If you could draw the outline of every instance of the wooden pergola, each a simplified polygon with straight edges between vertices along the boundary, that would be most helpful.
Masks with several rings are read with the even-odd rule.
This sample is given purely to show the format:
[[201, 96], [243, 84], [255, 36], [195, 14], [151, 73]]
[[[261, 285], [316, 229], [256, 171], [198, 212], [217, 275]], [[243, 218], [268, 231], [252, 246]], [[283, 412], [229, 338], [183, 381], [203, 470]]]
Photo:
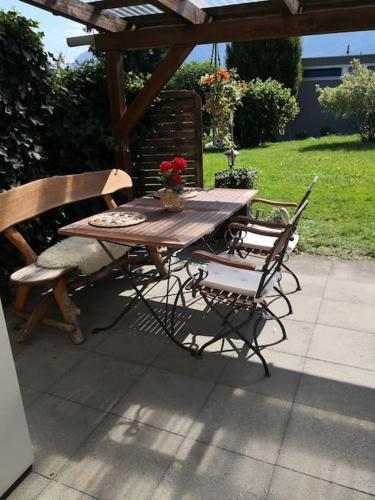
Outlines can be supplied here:
[[[128, 170], [127, 146], [129, 135], [152, 102], [196, 45], [213, 43], [262, 39], [375, 29], [375, 0], [97, 0], [86, 3], [80, 0], [21, 0], [27, 3], [83, 24], [99, 33], [67, 40], [70, 46], [93, 45], [97, 49], [105, 52], [107, 68], [108, 87], [113, 127], [118, 144], [115, 167]], [[166, 55], [132, 103], [127, 108], [124, 93], [124, 72], [122, 50], [168, 47]]]

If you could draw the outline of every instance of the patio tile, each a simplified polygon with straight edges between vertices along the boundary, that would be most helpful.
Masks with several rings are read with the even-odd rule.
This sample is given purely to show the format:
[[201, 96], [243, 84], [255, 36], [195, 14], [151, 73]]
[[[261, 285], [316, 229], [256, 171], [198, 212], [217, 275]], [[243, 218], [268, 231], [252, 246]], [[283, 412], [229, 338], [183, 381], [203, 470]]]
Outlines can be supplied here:
[[303, 254], [298, 255], [293, 255], [287, 264], [297, 275], [301, 274], [312, 275], [318, 275], [327, 276], [330, 271], [332, 264], [332, 258], [323, 256], [318, 256]]
[[89, 500], [95, 497], [87, 495], [81, 492], [69, 487], [54, 481], [50, 481], [50, 485], [38, 496], [38, 500]]
[[198, 417], [189, 433], [188, 437], [254, 458], [271, 463], [275, 463], [291, 407], [291, 403], [257, 394], [218, 385], [214, 390], [204, 408]]
[[[293, 309], [293, 314], [287, 317], [287, 319], [311, 323], [314, 323], [317, 319], [322, 299], [320, 297], [308, 296], [299, 293], [289, 296]], [[279, 299], [273, 303], [270, 308], [275, 315], [280, 316], [287, 314], [288, 310], [285, 300]]]
[[293, 401], [301, 375], [304, 362], [304, 358], [275, 351], [264, 350], [262, 353], [266, 359], [271, 375], [270, 379], [264, 376], [264, 369], [262, 363], [255, 355], [246, 361], [231, 359], [223, 373], [220, 379], [220, 383], [248, 391], [286, 400]]
[[372, 496], [329, 482], [302, 474], [276, 466], [275, 473], [272, 482], [269, 494], [267, 500], [291, 500], [291, 492], [293, 492], [293, 498], [297, 499], [310, 500], [370, 500]]
[[329, 278], [324, 295], [325, 299], [337, 300], [349, 302], [352, 301], [356, 303], [361, 303], [373, 305], [375, 302], [375, 266], [374, 269], [374, 277], [372, 283], [353, 281], [346, 280], [344, 284], [342, 280]]
[[140, 379], [112, 410], [115, 414], [145, 423], [185, 436], [213, 387], [213, 384], [193, 378], [159, 369], [149, 367], [147, 371]]
[[375, 494], [375, 468], [374, 464], [375, 430], [375, 423], [344, 416], [323, 410], [299, 405], [294, 405], [285, 440], [283, 444], [278, 462], [279, 465], [345, 486], [363, 491], [367, 493]]
[[152, 498], [156, 500], [192, 500], [203, 499], [208, 500], [229, 499], [233, 500], [240, 499], [264, 499], [271, 479], [273, 466], [217, 448], [186, 439]]
[[18, 486], [7, 498], [7, 500], [36, 500], [41, 492], [49, 486], [50, 480], [36, 473], [31, 472]]
[[39, 341], [22, 352], [16, 357], [15, 362], [18, 376], [20, 383], [37, 390], [44, 391], [47, 389], [65, 374], [88, 353], [78, 347], [71, 344], [52, 343]]
[[260, 332], [259, 341], [260, 345], [267, 345], [267, 350], [273, 350], [301, 356], [306, 356], [311, 340], [314, 329], [314, 324], [300, 321], [295, 321], [291, 319], [282, 319], [287, 333], [287, 340], [276, 343], [282, 338], [281, 335], [280, 328], [275, 321], [266, 321]]
[[[327, 280], [327, 274], [322, 274], [318, 273], [312, 274], [306, 274], [303, 272], [297, 273], [297, 275], [301, 285], [302, 291], [298, 292], [299, 293], [310, 296], [322, 297]], [[296, 287], [296, 283], [292, 275], [284, 271], [282, 275], [282, 287], [285, 292], [290, 292], [294, 291]], [[294, 270], [292, 264], [291, 269]]]
[[375, 420], [375, 374], [366, 370], [318, 361], [310, 359], [307, 359], [296, 399], [297, 402], [306, 405], [328, 410], [337, 413], [363, 419]]
[[150, 498], [171, 462], [183, 440], [180, 436], [114, 416], [109, 415], [101, 425], [90, 437], [78, 451], [70, 462], [61, 472], [58, 477], [59, 481], [103, 500], [138, 499], [146, 500]]
[[166, 349], [159, 354], [153, 362], [153, 366], [173, 372], [213, 382], [218, 380], [226, 365], [229, 361], [227, 357], [221, 354], [216, 354], [208, 352], [204, 353], [201, 359], [196, 358], [188, 352], [173, 344], [170, 344]]
[[143, 365], [132, 364], [95, 353], [90, 353], [67, 374], [54, 385], [50, 388], [49, 392], [67, 399], [90, 406], [99, 410], [108, 411], [118, 402], [121, 397], [135, 382], [141, 375], [145, 368]]
[[99, 335], [108, 336], [95, 350], [96, 352], [108, 355], [126, 361], [148, 365], [153, 362], [157, 355], [163, 351], [169, 343], [165, 338], [160, 335], [151, 333], [145, 334], [141, 332], [131, 331], [126, 331], [125, 328], [123, 332], [116, 332], [110, 335], [105, 332]]
[[53, 477], [70, 458], [73, 453], [105, 416], [102, 412], [45, 394], [43, 394], [26, 412], [35, 459], [33, 466], [35, 471], [47, 476]]
[[367, 283], [374, 283], [375, 263], [371, 261], [362, 260], [354, 261], [346, 261], [338, 259], [332, 260], [332, 264], [330, 272], [330, 277], [334, 279], [340, 280], [360, 282]]
[[342, 301], [323, 299], [318, 319], [318, 323], [343, 328], [368, 332], [375, 333], [375, 309], [373, 305], [369, 304], [357, 303]]
[[41, 392], [25, 386], [21, 385], [20, 384], [20, 389], [24, 408], [28, 408], [41, 394]]
[[330, 327], [322, 325], [316, 325], [308, 353], [308, 357], [326, 361], [348, 365], [364, 369], [375, 370], [374, 356], [375, 354], [375, 338], [374, 334], [362, 332]]

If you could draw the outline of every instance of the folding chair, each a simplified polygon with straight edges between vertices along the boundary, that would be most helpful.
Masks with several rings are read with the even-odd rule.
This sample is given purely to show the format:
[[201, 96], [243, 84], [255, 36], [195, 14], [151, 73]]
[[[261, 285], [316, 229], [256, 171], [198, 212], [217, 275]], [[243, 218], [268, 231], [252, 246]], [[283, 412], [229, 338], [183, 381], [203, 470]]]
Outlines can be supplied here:
[[[281, 207], [281, 211], [283, 222], [279, 222], [265, 221], [250, 217], [240, 216], [235, 217], [232, 221], [244, 224], [254, 229], [262, 231], [265, 227], [270, 234], [259, 234], [254, 231], [247, 231], [245, 235], [239, 240], [239, 244], [242, 250], [247, 252], [248, 255], [265, 255], [270, 251], [277, 237], [284, 229], [289, 222], [289, 215], [285, 207], [296, 207], [295, 214], [298, 212], [308, 198], [319, 177], [315, 176], [306, 191], [303, 197], [298, 205], [292, 202], [284, 202], [268, 200], [260, 198], [255, 199], [253, 203], [261, 203]], [[295, 226], [286, 249], [285, 256], [282, 266], [286, 271], [292, 275], [296, 283], [296, 288], [294, 292], [302, 289], [298, 278], [294, 272], [285, 264], [298, 244], [299, 236]]]
[[[280, 270], [289, 240], [301, 213], [308, 204], [307, 199], [297, 212], [290, 223], [286, 226], [275, 240], [271, 250], [265, 259], [261, 269], [257, 269], [257, 265], [246, 259], [242, 259], [232, 255], [217, 255], [204, 251], [197, 250], [192, 253], [193, 257], [203, 258], [209, 261], [206, 270], [200, 268], [199, 275], [193, 278], [189, 286], [194, 294], [199, 293], [207, 304], [208, 308], [213, 310], [222, 320], [223, 330], [196, 350], [194, 355], [200, 357], [208, 346], [234, 333], [258, 356], [263, 365], [266, 376], [270, 376], [268, 366], [259, 346], [255, 327], [253, 333], [253, 343], [241, 333], [240, 328], [251, 322], [256, 312], [261, 311], [276, 320], [281, 329], [283, 339], [286, 339], [286, 331], [280, 319], [270, 310], [267, 299], [275, 291], [280, 292], [278, 285], [281, 278]], [[239, 325], [234, 326], [229, 320], [233, 313], [241, 308], [249, 311], [249, 317]], [[216, 306], [221, 303], [225, 303], [232, 307], [228, 314], [223, 314]]]

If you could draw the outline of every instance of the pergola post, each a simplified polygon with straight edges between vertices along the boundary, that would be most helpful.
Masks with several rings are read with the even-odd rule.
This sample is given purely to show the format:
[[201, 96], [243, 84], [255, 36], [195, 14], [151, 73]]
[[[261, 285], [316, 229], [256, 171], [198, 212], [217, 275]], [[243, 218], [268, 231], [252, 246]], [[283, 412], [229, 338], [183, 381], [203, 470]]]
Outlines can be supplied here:
[[112, 125], [116, 142], [115, 161], [115, 167], [126, 171], [130, 174], [129, 140], [127, 135], [123, 135], [121, 128], [121, 121], [122, 117], [126, 111], [126, 105], [124, 83], [124, 69], [122, 51], [109, 51], [105, 53], [106, 65], [106, 69], [108, 88], [108, 92], [111, 114]]

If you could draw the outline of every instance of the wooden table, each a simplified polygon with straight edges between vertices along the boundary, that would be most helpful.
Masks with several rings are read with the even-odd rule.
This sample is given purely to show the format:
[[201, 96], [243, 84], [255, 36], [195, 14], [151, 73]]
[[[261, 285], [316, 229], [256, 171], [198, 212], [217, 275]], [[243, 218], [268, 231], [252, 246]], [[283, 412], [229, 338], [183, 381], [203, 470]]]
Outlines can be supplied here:
[[[145, 215], [147, 220], [138, 225], [121, 228], [105, 228], [92, 226], [88, 222], [90, 217], [61, 228], [58, 233], [65, 236], [75, 236], [95, 238], [114, 261], [104, 242], [112, 242], [122, 244], [130, 243], [154, 248], [161, 247], [168, 247], [167, 258], [169, 265], [169, 271], [163, 276], [167, 278], [167, 287], [164, 319], [161, 319], [148, 302], [144, 294], [145, 287], [138, 287], [137, 278], [130, 269], [123, 269], [124, 275], [129, 281], [135, 292], [135, 296], [124, 308], [114, 321], [107, 326], [94, 329], [94, 333], [112, 328], [137, 301], [142, 301], [161, 327], [176, 345], [195, 354], [193, 349], [185, 345], [174, 337], [174, 321], [168, 322], [168, 300], [170, 289], [170, 265], [173, 253], [179, 249], [185, 248], [212, 232], [221, 224], [227, 220], [255, 198], [256, 190], [219, 189], [201, 190], [196, 197], [186, 200], [186, 208], [180, 212], [166, 212], [161, 206], [160, 200], [150, 196], [140, 198], [114, 209], [120, 211], [136, 211]], [[176, 305], [176, 300], [172, 310], [172, 319]]]
[[257, 190], [229, 189], [212, 189], [208, 190], [201, 190], [196, 197], [186, 200], [186, 208], [180, 212], [166, 212], [161, 206], [160, 200], [150, 196], [140, 198], [114, 209], [118, 211], [138, 211], [147, 217], [146, 221], [138, 225], [122, 228], [103, 228], [91, 226], [88, 222], [90, 217], [61, 228], [58, 233], [65, 236], [79, 236], [93, 238], [103, 241], [122, 243], [127, 242], [148, 246], [177, 248], [184, 248], [208, 234], [255, 198]]

